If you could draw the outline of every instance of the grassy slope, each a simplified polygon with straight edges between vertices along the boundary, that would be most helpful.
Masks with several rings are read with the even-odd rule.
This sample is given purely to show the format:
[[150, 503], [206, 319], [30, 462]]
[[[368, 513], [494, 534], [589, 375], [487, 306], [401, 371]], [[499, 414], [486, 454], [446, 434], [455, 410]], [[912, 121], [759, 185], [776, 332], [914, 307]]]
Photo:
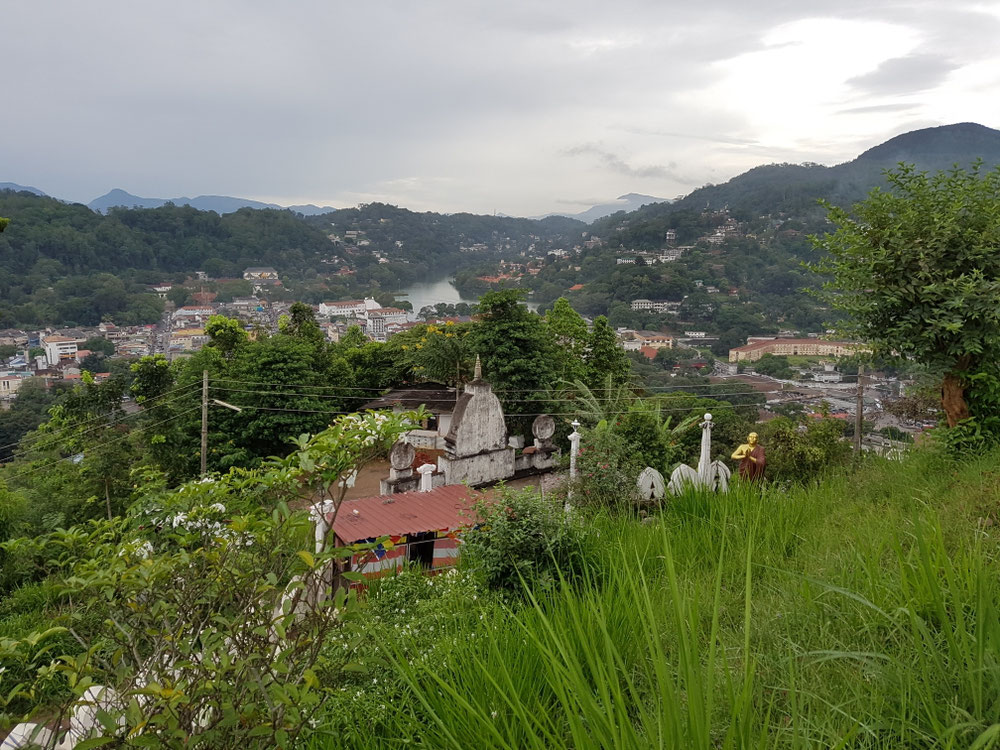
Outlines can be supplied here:
[[[655, 524], [602, 520], [602, 545], [591, 586], [554, 592], [532, 605], [515, 610], [466, 597], [435, 635], [433, 660], [408, 657], [426, 646], [426, 627], [417, 643], [389, 633], [378, 641], [397, 656], [383, 673], [402, 675], [403, 689], [375, 716], [353, 723], [353, 746], [370, 731], [371, 743], [409, 738], [423, 747], [446, 748], [961, 747], [988, 746], [1000, 727], [1000, 627], [996, 604], [1000, 589], [999, 528], [979, 519], [996, 518], [1000, 476], [992, 471], [998, 457], [959, 467], [918, 454], [900, 463], [874, 463], [853, 476], [834, 478], [814, 488], [790, 491], [744, 489], [719, 498], [693, 495], [673, 501]], [[346, 737], [337, 730], [324, 748]]]

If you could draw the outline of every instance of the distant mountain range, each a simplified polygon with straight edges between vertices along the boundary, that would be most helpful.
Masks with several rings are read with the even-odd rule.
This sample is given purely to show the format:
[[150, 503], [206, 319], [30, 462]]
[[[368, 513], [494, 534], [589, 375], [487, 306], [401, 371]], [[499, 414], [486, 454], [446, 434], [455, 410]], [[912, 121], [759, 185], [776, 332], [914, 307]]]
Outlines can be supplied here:
[[0, 191], [7, 190], [11, 190], [17, 192], [27, 192], [44, 197], [48, 197], [46, 193], [34, 187], [29, 186], [25, 186], [10, 182], [0, 182]]
[[[237, 211], [243, 208], [288, 210], [308, 216], [322, 214], [337, 210], [328, 206], [321, 207], [311, 204], [284, 206], [236, 197], [212, 195], [204, 195], [193, 198], [183, 197], [165, 199], [136, 196], [116, 187], [107, 193], [89, 202], [86, 206], [99, 213], [104, 213], [112, 207], [139, 208], [157, 208], [169, 203], [176, 205], [189, 205], [197, 209], [223, 214]], [[26, 186], [11, 182], [0, 182], [0, 191], [7, 190], [18, 192], [26, 192], [45, 197], [50, 197], [46, 193], [32, 186]]]
[[577, 213], [549, 213], [544, 216], [532, 218], [545, 218], [551, 216], [562, 216], [579, 220], [588, 223], [621, 211], [632, 212], [646, 205], [658, 203], [672, 203], [669, 199], [634, 193], [630, 193], [619, 196], [614, 202], [595, 205], [585, 211]]
[[[104, 195], [90, 201], [86, 206], [99, 213], [105, 213], [112, 207], [139, 208], [156, 208], [169, 203], [176, 205], [189, 205], [200, 210], [212, 211], [221, 214], [234, 212], [243, 208], [288, 210], [308, 216], [318, 215], [336, 211], [334, 207], [310, 204], [286, 206], [230, 196], [204, 195], [195, 197], [155, 198], [138, 196], [116, 187]], [[540, 219], [555, 216], [573, 218], [587, 223], [620, 211], [630, 212], [651, 203], [670, 203], [668, 199], [634, 193], [629, 193], [618, 197], [614, 202], [596, 205], [580, 213], [552, 213], [532, 218]], [[48, 195], [37, 188], [9, 182], [0, 182], [0, 190], [26, 191], [43, 196]]]
[[88, 207], [95, 211], [102, 213], [113, 207], [140, 208], [157, 208], [169, 202], [178, 205], [189, 205], [200, 210], [213, 211], [220, 214], [235, 212], [243, 208], [264, 209], [287, 209], [306, 215], [326, 213], [335, 210], [333, 207], [319, 207], [311, 204], [287, 206], [228, 196], [202, 195], [194, 198], [182, 197], [168, 199], [140, 197], [117, 188], [87, 203]]
[[[846, 205], [860, 199], [874, 186], [884, 184], [883, 171], [902, 162], [912, 163], [920, 170], [948, 169], [954, 165], [966, 166], [979, 157], [989, 166], [1000, 164], [1000, 131], [973, 123], [961, 123], [912, 131], [895, 137], [862, 153], [852, 161], [829, 167], [817, 164], [773, 164], [756, 167], [722, 184], [705, 186], [676, 201], [635, 193], [622, 195], [612, 202], [597, 205], [578, 213], [552, 213], [534, 218], [565, 217], [591, 223], [619, 212], [629, 213], [629, 220], [660, 216], [679, 210], [728, 207], [732, 209], [758, 213], [798, 211], [808, 207], [814, 208], [818, 197]], [[140, 197], [116, 188], [86, 204], [93, 210], [102, 213], [115, 206], [153, 208], [171, 203], [224, 214], [244, 208], [263, 209], [288, 209], [309, 216], [324, 214], [337, 210], [327, 206], [303, 205], [283, 206], [238, 197], [205, 195], [195, 197], [159, 198]], [[26, 191], [43, 196], [47, 194], [37, 188], [0, 181], [0, 190]]]

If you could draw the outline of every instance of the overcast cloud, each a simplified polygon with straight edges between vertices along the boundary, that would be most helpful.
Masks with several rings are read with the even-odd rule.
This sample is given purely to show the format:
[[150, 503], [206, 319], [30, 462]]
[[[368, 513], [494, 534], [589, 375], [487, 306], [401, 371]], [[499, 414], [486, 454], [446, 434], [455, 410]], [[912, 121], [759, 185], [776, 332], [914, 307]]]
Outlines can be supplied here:
[[529, 215], [587, 207], [630, 191], [673, 198], [707, 182], [721, 182], [755, 165], [777, 161], [839, 163], [898, 133], [925, 126], [967, 121], [1000, 127], [1000, 4], [899, 0], [882, 8], [857, 0], [827, 4], [781, 0], [711, 0], [686, 4], [649, 0], [558, 2], [441, 0], [372, 2], [224, 0], [147, 3], [124, 0], [5, 2], [1, 5], [5, 68], [0, 125], [0, 180], [34, 185], [51, 194], [85, 202], [116, 186], [146, 196], [225, 194], [289, 204], [306, 202], [343, 206], [379, 199], [415, 209]]

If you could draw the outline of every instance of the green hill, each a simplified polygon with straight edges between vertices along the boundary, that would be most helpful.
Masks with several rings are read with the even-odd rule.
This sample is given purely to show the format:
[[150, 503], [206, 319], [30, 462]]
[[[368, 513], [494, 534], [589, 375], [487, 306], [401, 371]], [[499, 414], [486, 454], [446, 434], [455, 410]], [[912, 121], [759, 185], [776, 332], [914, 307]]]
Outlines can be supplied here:
[[728, 209], [735, 217], [749, 218], [763, 214], [808, 215], [817, 211], [816, 202], [820, 197], [844, 205], [861, 200], [871, 188], [884, 184], [882, 172], [902, 162], [914, 164], [919, 170], [933, 171], [950, 168], [956, 164], [966, 167], [980, 157], [988, 167], [1000, 164], [1000, 131], [973, 123], [961, 123], [908, 132], [867, 150], [851, 161], [831, 167], [815, 164], [773, 164], [756, 167], [722, 184], [702, 187], [674, 203], [649, 205], [629, 214], [618, 214], [599, 220], [592, 225], [592, 230], [600, 236], [622, 221], [628, 222], [632, 235], [659, 242], [662, 238], [662, 218], [678, 212]]

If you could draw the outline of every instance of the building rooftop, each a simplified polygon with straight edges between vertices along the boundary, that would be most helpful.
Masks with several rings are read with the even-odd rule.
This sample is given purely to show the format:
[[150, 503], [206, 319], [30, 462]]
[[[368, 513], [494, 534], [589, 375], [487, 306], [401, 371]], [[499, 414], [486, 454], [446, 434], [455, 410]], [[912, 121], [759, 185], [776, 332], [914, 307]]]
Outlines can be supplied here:
[[394, 408], [415, 409], [422, 405], [430, 412], [437, 414], [454, 412], [456, 404], [456, 391], [444, 385], [436, 383], [423, 383], [395, 389], [386, 394], [363, 405], [361, 409], [390, 409]]
[[[335, 534], [346, 544], [387, 536], [397, 536], [430, 531], [452, 531], [468, 527], [478, 520], [472, 508], [480, 494], [464, 485], [446, 485], [427, 492], [412, 491], [390, 495], [381, 495], [343, 501], [334, 524]], [[327, 515], [328, 523], [332, 517], [332, 513]]]
[[813, 338], [782, 338], [773, 338], [765, 340], [755, 341], [749, 344], [731, 349], [730, 351], [751, 351], [780, 344], [789, 345], [814, 345], [818, 344], [830, 346], [852, 347], [860, 345], [855, 342], [836, 341]]

